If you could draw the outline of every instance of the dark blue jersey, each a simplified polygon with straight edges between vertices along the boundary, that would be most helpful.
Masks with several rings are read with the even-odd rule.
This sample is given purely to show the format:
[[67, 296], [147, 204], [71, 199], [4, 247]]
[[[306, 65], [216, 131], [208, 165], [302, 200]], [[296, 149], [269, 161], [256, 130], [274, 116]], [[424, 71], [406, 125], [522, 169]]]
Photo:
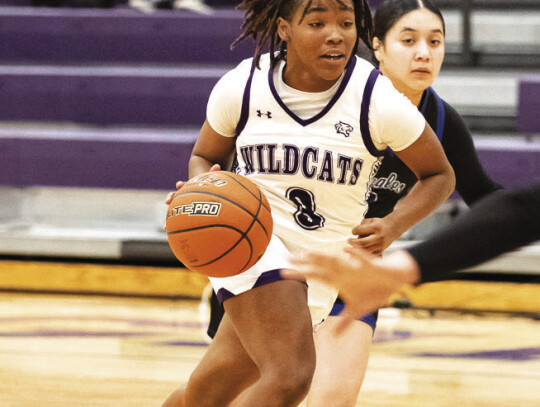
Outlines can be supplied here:
[[[456, 178], [456, 189], [466, 203], [470, 205], [481, 198], [501, 188], [501, 186], [493, 182], [485, 173], [478, 159], [470, 132], [460, 115], [448, 104], [441, 99], [432, 88], [427, 88], [419, 105], [419, 109], [428, 123], [436, 133], [454, 170]], [[381, 218], [392, 212], [398, 201], [404, 197], [417, 182], [415, 174], [392, 152], [388, 151], [383, 160], [372, 186], [372, 193], [366, 218]]]

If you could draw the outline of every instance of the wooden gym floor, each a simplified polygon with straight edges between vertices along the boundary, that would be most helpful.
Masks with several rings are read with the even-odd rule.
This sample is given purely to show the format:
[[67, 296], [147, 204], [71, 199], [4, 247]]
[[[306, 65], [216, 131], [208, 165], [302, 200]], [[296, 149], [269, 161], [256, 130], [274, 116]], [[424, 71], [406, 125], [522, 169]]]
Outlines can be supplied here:
[[[158, 406], [176, 386], [186, 381], [207, 346], [203, 330], [206, 313], [200, 309], [198, 300], [185, 300], [105, 296], [0, 292], [0, 407], [110, 406], [121, 407]], [[540, 405], [540, 323], [532, 319], [496, 313], [465, 313], [450, 311], [389, 310], [381, 316], [364, 385], [357, 406], [412, 407], [535, 407]], [[108, 271], [108, 277], [82, 275], [79, 266], [66, 264], [67, 270], [78, 270], [78, 280], [85, 285], [78, 290], [73, 277], [71, 290], [96, 292], [92, 285], [111, 279], [128, 278], [117, 266], [95, 266]], [[27, 277], [35, 278], [32, 270], [40, 269], [42, 286], [54, 272], [55, 265], [43, 263], [18, 263], [19, 270], [10, 262], [0, 262], [0, 286], [6, 282], [4, 272], [10, 268], [15, 275], [24, 269]], [[526, 294], [507, 286], [501, 289], [505, 297], [529, 295], [538, 297], [538, 287], [529, 287], [532, 291]], [[170, 276], [175, 283], [189, 285], [189, 290], [200, 291], [198, 284], [174, 281], [182, 272]], [[19, 282], [8, 285], [7, 289], [24, 289], [22, 276]], [[113, 291], [122, 291], [109, 281], [107, 285]], [[497, 296], [489, 292], [493, 304], [497, 304]], [[131, 267], [137, 272], [152, 272]]]

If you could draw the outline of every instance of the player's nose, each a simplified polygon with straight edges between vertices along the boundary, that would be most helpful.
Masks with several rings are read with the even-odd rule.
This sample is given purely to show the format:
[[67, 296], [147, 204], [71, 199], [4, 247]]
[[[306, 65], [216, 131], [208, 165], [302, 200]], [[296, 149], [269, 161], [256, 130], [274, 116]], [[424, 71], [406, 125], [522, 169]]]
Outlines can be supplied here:
[[417, 43], [415, 57], [418, 59], [429, 59], [430, 57], [430, 50], [428, 44], [424, 41], [420, 41]]

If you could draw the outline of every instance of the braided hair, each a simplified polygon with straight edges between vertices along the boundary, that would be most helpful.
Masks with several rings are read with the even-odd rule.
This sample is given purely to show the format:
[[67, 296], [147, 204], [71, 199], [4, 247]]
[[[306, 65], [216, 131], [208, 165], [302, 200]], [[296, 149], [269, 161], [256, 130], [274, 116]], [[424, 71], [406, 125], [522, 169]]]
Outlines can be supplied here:
[[[256, 43], [254, 62], [258, 68], [262, 49], [268, 47], [272, 67], [280, 59], [285, 58], [287, 43], [281, 40], [278, 34], [278, 22], [279, 16], [289, 22], [296, 10], [305, 0], [243, 0], [236, 8], [246, 11], [242, 28], [244, 32], [231, 44], [231, 50], [238, 43], [246, 38], [252, 38]], [[371, 13], [366, 0], [353, 0], [357, 33], [357, 40], [352, 55], [356, 54], [360, 38], [368, 48], [372, 51], [373, 22]], [[307, 0], [303, 11], [302, 20], [311, 5], [313, 0]], [[333, 0], [343, 7], [347, 6], [342, 0]], [[275, 53], [278, 48], [280, 52]]]

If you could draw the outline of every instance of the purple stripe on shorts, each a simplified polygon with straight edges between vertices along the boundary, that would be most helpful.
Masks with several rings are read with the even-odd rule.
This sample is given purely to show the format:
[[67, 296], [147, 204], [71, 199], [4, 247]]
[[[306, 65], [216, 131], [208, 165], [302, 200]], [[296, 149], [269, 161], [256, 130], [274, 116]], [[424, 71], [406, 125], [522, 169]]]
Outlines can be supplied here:
[[222, 302], [224, 301], [235, 296], [233, 293], [224, 288], [220, 288], [216, 295], [220, 303], [224, 303]]
[[[376, 312], [366, 314], [358, 318], [358, 320], [367, 324], [368, 325], [375, 331], [378, 317], [378, 311], [374, 311]], [[338, 303], [335, 303], [329, 315], [330, 316], [339, 316], [343, 311], [346, 305]]]
[[[275, 269], [263, 273], [259, 276], [252, 288], [263, 286], [271, 283], [279, 281], [284, 280], [281, 276], [280, 269]], [[226, 300], [231, 298], [236, 295], [224, 288], [220, 288], [216, 294], [218, 299], [221, 304]]]
[[280, 269], [274, 269], [276, 270], [272, 270], [262, 273], [259, 277], [255, 283], [253, 287], [254, 288], [269, 284], [274, 282], [283, 280], [280, 273]]

